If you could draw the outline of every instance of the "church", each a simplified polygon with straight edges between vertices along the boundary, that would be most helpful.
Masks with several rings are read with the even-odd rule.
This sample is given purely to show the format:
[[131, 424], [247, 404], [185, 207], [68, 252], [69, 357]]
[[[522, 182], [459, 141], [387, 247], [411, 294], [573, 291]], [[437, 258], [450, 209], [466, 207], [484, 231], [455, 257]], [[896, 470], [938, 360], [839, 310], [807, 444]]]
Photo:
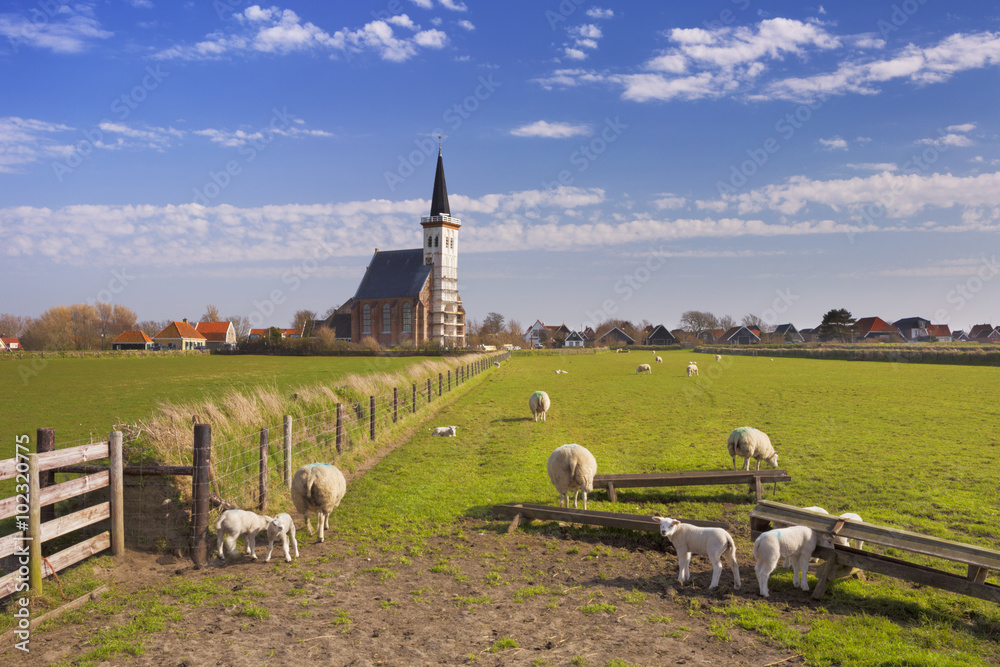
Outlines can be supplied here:
[[418, 347], [434, 342], [444, 348], [465, 347], [465, 312], [458, 290], [458, 244], [461, 221], [451, 216], [441, 152], [439, 148], [429, 216], [421, 218], [423, 243], [421, 248], [401, 250], [375, 251], [353, 299], [346, 304], [350, 310], [350, 340], [356, 343], [371, 337], [385, 348], [408, 344]]

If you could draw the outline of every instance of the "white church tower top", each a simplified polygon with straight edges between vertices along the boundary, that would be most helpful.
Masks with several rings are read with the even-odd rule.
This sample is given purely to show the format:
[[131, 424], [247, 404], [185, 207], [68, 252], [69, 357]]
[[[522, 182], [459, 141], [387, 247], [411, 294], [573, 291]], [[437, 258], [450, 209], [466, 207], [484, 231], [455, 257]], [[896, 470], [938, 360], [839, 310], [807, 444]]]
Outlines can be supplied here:
[[465, 343], [464, 309], [462, 308], [457, 286], [458, 238], [461, 221], [451, 216], [440, 146], [432, 195], [430, 215], [422, 218], [424, 264], [433, 265], [432, 273], [430, 322], [431, 326], [430, 339], [438, 341], [443, 347], [463, 347]]

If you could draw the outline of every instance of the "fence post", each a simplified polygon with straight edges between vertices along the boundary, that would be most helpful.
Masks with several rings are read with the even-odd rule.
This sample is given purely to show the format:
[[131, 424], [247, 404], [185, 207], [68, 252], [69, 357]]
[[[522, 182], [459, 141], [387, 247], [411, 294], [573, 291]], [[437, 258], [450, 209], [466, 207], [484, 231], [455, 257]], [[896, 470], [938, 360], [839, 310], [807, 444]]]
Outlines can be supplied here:
[[439, 398], [442, 394], [443, 382], [443, 376], [440, 372], [439, 375], [439, 381], [438, 392]]
[[283, 454], [284, 458], [283, 463], [283, 480], [289, 492], [291, 488], [292, 466], [291, 454], [292, 442], [292, 417], [289, 415], [284, 415], [284, 421]]
[[342, 453], [342, 445], [344, 433], [343, 414], [343, 406], [341, 403], [337, 403], [336, 414], [336, 448], [338, 454]]
[[207, 424], [194, 424], [193, 492], [191, 557], [197, 570], [207, 565], [207, 542], [209, 503], [209, 478], [211, 451], [211, 426]]
[[[54, 451], [55, 447], [55, 428], [38, 428], [36, 435], [36, 452], [41, 453]], [[39, 479], [40, 488], [45, 488], [55, 483], [54, 477], [54, 473], [50, 471], [40, 472]], [[41, 521], [44, 523], [55, 519], [55, 504], [42, 508]]]
[[452, 382], [451, 373], [450, 368], [447, 372], [448, 386], [448, 390], [450, 393], [452, 386], [451, 388]]
[[109, 471], [111, 522], [111, 550], [113, 556], [122, 555], [125, 549], [124, 534], [123, 481], [123, 452], [122, 448], [123, 440], [122, 431], [112, 431], [109, 435], [109, 452], [110, 464]]
[[397, 423], [398, 419], [398, 388], [394, 386], [393, 391], [393, 424]]
[[417, 391], [415, 382], [412, 386], [412, 413], [416, 413], [416, 397]]
[[369, 406], [370, 416], [370, 440], [374, 441], [376, 434], [376, 401], [374, 396], [370, 396]]
[[267, 475], [268, 467], [267, 462], [268, 456], [269, 436], [269, 432], [267, 428], [260, 429], [260, 451], [259, 474], [259, 500], [258, 504], [259, 510], [262, 514], [266, 514], [267, 508]]
[[431, 380], [429, 377], [427, 380], [427, 400], [429, 404], [431, 401]]
[[28, 535], [31, 539], [28, 545], [29, 553], [29, 585], [32, 593], [41, 593], [43, 573], [42, 566], [41, 513], [40, 480], [38, 454], [27, 454], [28, 462], [29, 488]]

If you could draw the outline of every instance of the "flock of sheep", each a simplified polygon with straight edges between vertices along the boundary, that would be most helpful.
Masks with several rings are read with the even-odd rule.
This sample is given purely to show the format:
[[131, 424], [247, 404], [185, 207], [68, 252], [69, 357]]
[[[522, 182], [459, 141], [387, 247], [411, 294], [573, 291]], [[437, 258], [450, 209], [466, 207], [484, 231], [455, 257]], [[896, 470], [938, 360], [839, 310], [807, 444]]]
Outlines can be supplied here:
[[[687, 376], [690, 377], [699, 375], [699, 370], [696, 362], [690, 361], [686, 368]], [[636, 370], [636, 374], [652, 374], [651, 365], [646, 363], [639, 364]], [[655, 361], [658, 364], [663, 363], [663, 359], [654, 351]], [[716, 355], [716, 361], [721, 361], [722, 359], [721, 355]], [[623, 352], [620, 348], [617, 352]]]

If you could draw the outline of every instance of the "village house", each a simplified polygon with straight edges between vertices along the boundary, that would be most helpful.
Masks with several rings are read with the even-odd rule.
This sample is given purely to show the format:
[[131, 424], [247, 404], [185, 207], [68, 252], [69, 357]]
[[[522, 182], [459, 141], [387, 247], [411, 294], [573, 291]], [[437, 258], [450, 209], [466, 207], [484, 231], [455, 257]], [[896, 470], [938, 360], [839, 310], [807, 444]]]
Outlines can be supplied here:
[[113, 339], [111, 345], [113, 350], [146, 350], [151, 349], [154, 345], [154, 341], [144, 331], [132, 330], [123, 332]]
[[678, 339], [663, 325], [661, 324], [651, 328], [646, 338], [646, 344], [658, 346], [675, 345], [679, 343]]
[[191, 350], [203, 348], [207, 339], [185, 320], [181, 321], [174, 321], [158, 333], [152, 337], [153, 342], [164, 349], [173, 350]]
[[212, 349], [233, 349], [237, 343], [235, 329], [232, 322], [198, 322], [194, 328], [206, 338], [205, 347]]
[[856, 320], [854, 326], [855, 336], [855, 340], [862, 341], [862, 340], [888, 342], [905, 342], [904, 338], [897, 328], [878, 317], [867, 317]]

